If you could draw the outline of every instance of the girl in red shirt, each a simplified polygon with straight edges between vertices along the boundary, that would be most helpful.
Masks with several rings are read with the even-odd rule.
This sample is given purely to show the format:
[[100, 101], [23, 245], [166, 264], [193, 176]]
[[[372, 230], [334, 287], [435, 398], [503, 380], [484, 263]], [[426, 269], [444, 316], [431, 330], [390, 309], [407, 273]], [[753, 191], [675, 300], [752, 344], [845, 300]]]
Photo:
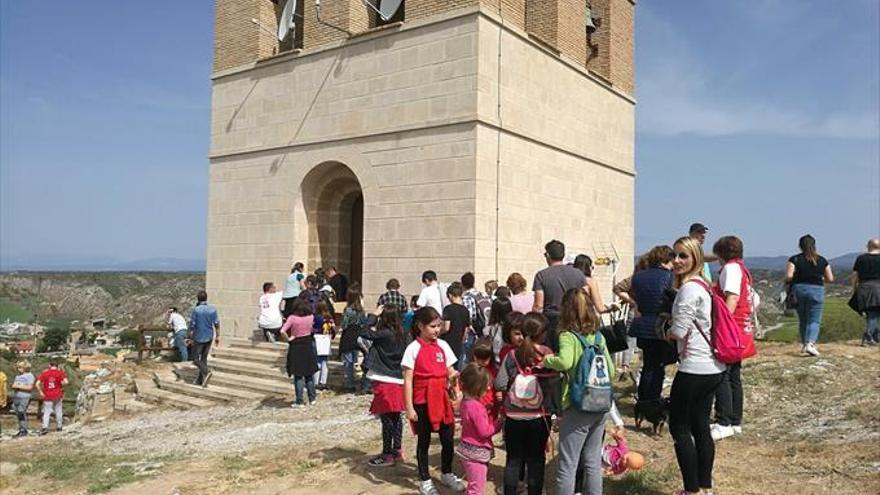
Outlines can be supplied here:
[[452, 473], [454, 422], [453, 408], [449, 395], [450, 384], [458, 375], [453, 367], [458, 359], [445, 341], [438, 340], [443, 324], [440, 314], [433, 307], [425, 306], [415, 312], [413, 329], [416, 339], [406, 348], [401, 363], [403, 370], [406, 415], [417, 437], [417, 461], [420, 480], [419, 495], [440, 495], [430, 477], [428, 469], [428, 453], [432, 432], [438, 432], [441, 443], [441, 483], [459, 492], [464, 490], [467, 485], [463, 480]]

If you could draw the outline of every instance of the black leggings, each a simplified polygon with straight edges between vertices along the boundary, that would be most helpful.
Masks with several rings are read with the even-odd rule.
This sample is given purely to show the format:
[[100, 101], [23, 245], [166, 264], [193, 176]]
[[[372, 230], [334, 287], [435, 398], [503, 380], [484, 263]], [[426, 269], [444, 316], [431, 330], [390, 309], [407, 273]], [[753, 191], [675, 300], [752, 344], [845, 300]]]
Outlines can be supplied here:
[[712, 487], [712, 474], [715, 450], [709, 427], [709, 417], [715, 392], [721, 381], [722, 374], [700, 375], [678, 372], [675, 377], [670, 396], [669, 429], [674, 441], [677, 460], [679, 464], [685, 491], [694, 492]]
[[[418, 420], [416, 424], [417, 438], [417, 461], [420, 480], [425, 481], [430, 479], [428, 453], [431, 441], [432, 431], [432, 427], [428, 417], [428, 413], [427, 404], [417, 404], [413, 406], [418, 416]], [[441, 445], [441, 472], [444, 474], [452, 472], [452, 465], [454, 453], [453, 439], [454, 431], [454, 425], [441, 423], [439, 427], [439, 434]]]
[[722, 381], [715, 394], [715, 419], [718, 424], [726, 426], [739, 426], [742, 424], [743, 406], [743, 391], [741, 379], [741, 374], [742, 362], [730, 364], [727, 369], [722, 375]]
[[390, 454], [396, 454], [401, 450], [401, 446], [403, 426], [403, 420], [400, 413], [387, 413], [381, 415], [380, 418], [382, 429], [383, 449], [382, 453], [387, 455]]
[[507, 459], [504, 474], [504, 495], [517, 495], [517, 484], [520, 480], [523, 467], [527, 467], [528, 495], [539, 495], [543, 493], [544, 473], [546, 454], [545, 447], [549, 435], [548, 422], [543, 418], [528, 420], [514, 420], [509, 418], [505, 420], [504, 430]]

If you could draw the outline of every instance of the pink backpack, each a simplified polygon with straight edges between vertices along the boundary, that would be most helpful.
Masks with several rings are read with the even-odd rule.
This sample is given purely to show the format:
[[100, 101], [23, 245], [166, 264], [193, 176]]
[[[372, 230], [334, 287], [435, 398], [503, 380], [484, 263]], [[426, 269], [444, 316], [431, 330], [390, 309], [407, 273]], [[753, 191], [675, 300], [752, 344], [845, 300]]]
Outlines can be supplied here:
[[724, 364], [733, 364], [741, 361], [745, 358], [746, 341], [743, 331], [729, 311], [723, 298], [710, 288], [708, 284], [701, 280], [695, 279], [693, 281], [699, 284], [709, 293], [712, 303], [712, 317], [711, 340], [695, 320], [695, 324], [700, 333], [712, 349], [716, 359]]

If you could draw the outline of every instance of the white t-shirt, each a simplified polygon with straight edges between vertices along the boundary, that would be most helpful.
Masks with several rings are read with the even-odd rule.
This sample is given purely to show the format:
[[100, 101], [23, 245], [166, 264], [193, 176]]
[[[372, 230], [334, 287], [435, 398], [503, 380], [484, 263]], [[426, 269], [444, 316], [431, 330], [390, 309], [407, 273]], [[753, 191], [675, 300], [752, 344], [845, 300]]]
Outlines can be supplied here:
[[[414, 340], [406, 348], [402, 358], [401, 365], [403, 368], [414, 369], [416, 359], [421, 347], [419, 340]], [[457, 358], [451, 348], [446, 341], [442, 339], [438, 339], [437, 342], [443, 351], [444, 353], [447, 367], [453, 366], [457, 362]]]
[[724, 265], [719, 275], [719, 284], [722, 291], [736, 295], [740, 295], [743, 274], [740, 265], [736, 263], [729, 263]]
[[283, 292], [276, 292], [270, 293], [266, 293], [261, 296], [259, 302], [260, 307], [259, 326], [263, 328], [272, 329], [282, 327], [283, 322], [280, 307], [283, 296]]
[[446, 289], [444, 284], [437, 283], [432, 285], [424, 287], [421, 292], [417, 301], [417, 306], [422, 307], [431, 306], [442, 315], [444, 307], [449, 304], [448, 300], [445, 293]]
[[185, 318], [179, 313], [175, 312], [170, 314], [168, 321], [168, 323], [172, 325], [172, 327], [175, 332], [181, 330], [187, 330], [188, 326]]

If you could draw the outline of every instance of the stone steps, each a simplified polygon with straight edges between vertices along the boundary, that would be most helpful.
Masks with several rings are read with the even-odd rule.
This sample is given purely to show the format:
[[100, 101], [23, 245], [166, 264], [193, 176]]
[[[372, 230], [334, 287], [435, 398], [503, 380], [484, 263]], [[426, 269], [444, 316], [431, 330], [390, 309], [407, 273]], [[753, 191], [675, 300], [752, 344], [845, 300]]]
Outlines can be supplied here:
[[[250, 377], [245, 375], [220, 371], [213, 371], [211, 379], [208, 388], [215, 385], [233, 389], [246, 390], [255, 393], [261, 393], [271, 396], [289, 398], [293, 393], [293, 385], [289, 380], [283, 381], [272, 379], [268, 380], [266, 379]], [[197, 375], [197, 370], [192, 366], [188, 367], [184, 364], [178, 362], [175, 366], [176, 371], [182, 379], [190, 382], [194, 381]]]
[[135, 382], [137, 389], [137, 395], [139, 399], [146, 402], [159, 403], [183, 409], [202, 408], [208, 408], [218, 404], [213, 401], [181, 394], [160, 389], [156, 385], [152, 380], [138, 379]]
[[208, 387], [203, 387], [191, 384], [195, 377], [195, 373], [190, 381], [181, 380], [178, 376], [172, 373], [168, 373], [164, 375], [157, 375], [157, 386], [162, 390], [224, 404], [231, 403], [237, 403], [258, 404], [267, 398], [267, 394], [246, 389], [223, 386], [213, 383], [213, 375]]

